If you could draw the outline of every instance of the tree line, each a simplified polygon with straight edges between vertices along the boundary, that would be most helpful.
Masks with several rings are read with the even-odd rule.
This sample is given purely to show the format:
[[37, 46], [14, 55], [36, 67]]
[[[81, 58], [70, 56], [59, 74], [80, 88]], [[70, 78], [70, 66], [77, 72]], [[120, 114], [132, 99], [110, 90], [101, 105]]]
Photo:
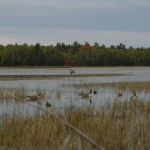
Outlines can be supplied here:
[[55, 44], [57, 45], [49, 45], [45, 46], [38, 43], [34, 45], [23, 44], [21, 45], [15, 44], [11, 44], [4, 46], [5, 45], [0, 45], [0, 66], [149, 66], [150, 64], [150, 48], [142, 48], [144, 47], [136, 48], [131, 47], [127, 48], [124, 44], [121, 43], [117, 45], [112, 45], [108, 47], [107, 48], [104, 44], [100, 45], [96, 42], [92, 45], [90, 45], [87, 41], [83, 44], [81, 44], [76, 41], [74, 43], [70, 44], [60, 43]]

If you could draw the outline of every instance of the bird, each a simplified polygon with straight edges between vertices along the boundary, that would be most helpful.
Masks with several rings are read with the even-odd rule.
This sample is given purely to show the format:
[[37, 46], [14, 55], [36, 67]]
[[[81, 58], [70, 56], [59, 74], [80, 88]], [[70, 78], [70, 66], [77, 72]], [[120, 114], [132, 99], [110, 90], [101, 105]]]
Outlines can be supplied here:
[[82, 91], [79, 95], [83, 98], [87, 98], [91, 96], [92, 94], [92, 89], [90, 89], [89, 93], [85, 93]]
[[90, 103], [92, 99], [92, 91], [94, 90], [90, 89], [89, 93], [83, 93], [83, 90], [79, 95], [82, 97], [80, 98], [86, 99], [90, 99]]
[[135, 91], [132, 91], [133, 95], [130, 97], [130, 101], [136, 102], [138, 99], [138, 98]]
[[46, 103], [46, 107], [51, 107], [51, 105], [48, 101]]
[[41, 97], [41, 93], [39, 93], [36, 95], [27, 96], [25, 97], [26, 101], [30, 101], [34, 102], [39, 100]]
[[77, 94], [80, 96], [82, 96], [84, 93], [82, 90], [81, 93]]
[[122, 93], [120, 92], [118, 92], [117, 96], [120, 97], [122, 97]]
[[72, 69], [69, 69], [71, 75], [74, 73], [76, 72]]
[[96, 89], [95, 91], [94, 89], [93, 94], [96, 95], [97, 93]]
[[130, 103], [129, 103], [131, 111], [135, 113], [136, 113], [136, 109], [138, 98], [138, 96], [137, 96], [135, 91], [131, 92], [134, 94], [130, 97]]
[[117, 105], [119, 105], [121, 101], [121, 97], [123, 96], [121, 92], [118, 92], [114, 100], [114, 104]]

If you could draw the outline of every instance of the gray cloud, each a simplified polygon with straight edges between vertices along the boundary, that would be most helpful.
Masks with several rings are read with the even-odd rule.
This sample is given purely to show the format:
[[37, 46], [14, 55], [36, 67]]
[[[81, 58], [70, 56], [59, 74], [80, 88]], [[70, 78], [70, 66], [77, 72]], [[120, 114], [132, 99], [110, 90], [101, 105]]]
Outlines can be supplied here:
[[[86, 29], [74, 29], [54, 28], [9, 28], [5, 27], [4, 29], [3, 27], [3, 33], [1, 29], [0, 32], [1, 32], [0, 39], [0, 43], [2, 43], [7, 44], [9, 40], [9, 43], [17, 43], [21, 44], [25, 43], [32, 44], [37, 44], [35, 43], [39, 42], [42, 44], [50, 45], [51, 44], [56, 44], [57, 42], [72, 43], [75, 41], [80, 41], [78, 42], [85, 43], [85, 41], [87, 41], [92, 44], [96, 41], [100, 43], [100, 44], [104, 44], [108, 46], [112, 45], [110, 44], [116, 45], [120, 43], [124, 43], [127, 47], [132, 46], [137, 47], [141, 47], [141, 46], [145, 47], [149, 47], [150, 39], [150, 33], [140, 32], [132, 32], [112, 31], [96, 30], [90, 29], [92, 30]], [[17, 32], [19, 34], [14, 34]]]
[[[25, 35], [24, 31], [28, 32], [29, 30], [28, 36], [33, 37], [34, 29], [37, 28], [43, 31], [44, 28], [48, 30], [58, 29], [60, 31], [68, 31], [83, 30], [92, 31], [96, 34], [97, 33], [93, 31], [108, 31], [111, 33], [115, 31], [116, 33], [125, 32], [129, 33], [129, 32], [133, 33], [138, 32], [136, 33], [150, 32], [150, 19], [149, 21], [150, 15], [150, 0], [125, 0], [127, 1], [121, 0], [41, 0], [10, 0], [12, 1], [4, 0], [0, 0], [0, 34], [4, 36], [6, 39], [10, 39], [15, 38], [20, 36], [21, 38]], [[6, 26], [8, 30], [5, 31], [5, 36], [3, 32]], [[42, 33], [41, 41], [44, 36]], [[8, 29], [13, 29], [13, 32]], [[84, 37], [81, 35], [82, 39]], [[19, 31], [17, 30], [19, 27]], [[56, 30], [53, 31], [57, 32]]]

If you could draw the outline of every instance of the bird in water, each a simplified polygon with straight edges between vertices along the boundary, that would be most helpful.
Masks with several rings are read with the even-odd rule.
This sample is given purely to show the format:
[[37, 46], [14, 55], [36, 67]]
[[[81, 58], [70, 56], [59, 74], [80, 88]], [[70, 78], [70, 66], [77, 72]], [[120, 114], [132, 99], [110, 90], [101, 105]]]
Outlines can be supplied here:
[[46, 107], [51, 107], [51, 105], [48, 101], [46, 103]]
[[91, 103], [93, 94], [92, 91], [94, 90], [90, 89], [89, 93], [84, 93], [83, 91], [78, 95], [81, 96], [82, 99], [89, 99]]
[[41, 93], [39, 93], [36, 95], [26, 96], [25, 99], [27, 101], [35, 102], [39, 100], [41, 97]]
[[97, 93], [96, 89], [95, 91], [94, 89], [93, 94], [96, 95]]
[[71, 75], [74, 73], [76, 72], [72, 69], [69, 69]]
[[82, 91], [79, 95], [83, 98], [88, 98], [92, 96], [92, 89], [90, 89], [89, 93], [85, 93]]

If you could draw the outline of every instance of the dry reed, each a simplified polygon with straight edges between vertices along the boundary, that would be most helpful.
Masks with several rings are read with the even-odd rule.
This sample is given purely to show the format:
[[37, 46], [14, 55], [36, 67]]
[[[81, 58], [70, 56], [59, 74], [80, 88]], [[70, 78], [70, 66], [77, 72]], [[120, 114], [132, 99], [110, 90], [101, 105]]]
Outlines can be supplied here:
[[[112, 102], [109, 113], [105, 107], [100, 109], [95, 113], [90, 109], [66, 109], [64, 118], [65, 117], [68, 122], [73, 125], [79, 129], [98, 143], [104, 147], [109, 150], [117, 150], [115, 149], [124, 150], [129, 149], [138, 150], [150, 148], [148, 144], [150, 141], [148, 140], [150, 128], [150, 101], [142, 101], [140, 100], [134, 105], [135, 109], [132, 108], [129, 101], [119, 102]], [[10, 149], [8, 148], [17, 149], [24, 149], [22, 150], [31, 149], [31, 150], [38, 149], [61, 149], [64, 147], [67, 149], [93, 149], [93, 147], [80, 137], [73, 133], [72, 130], [63, 124], [53, 116], [48, 114], [41, 114], [37, 112], [34, 117], [21, 117], [11, 116], [13, 117], [4, 116], [1, 118], [0, 129], [0, 147], [4, 149]]]

